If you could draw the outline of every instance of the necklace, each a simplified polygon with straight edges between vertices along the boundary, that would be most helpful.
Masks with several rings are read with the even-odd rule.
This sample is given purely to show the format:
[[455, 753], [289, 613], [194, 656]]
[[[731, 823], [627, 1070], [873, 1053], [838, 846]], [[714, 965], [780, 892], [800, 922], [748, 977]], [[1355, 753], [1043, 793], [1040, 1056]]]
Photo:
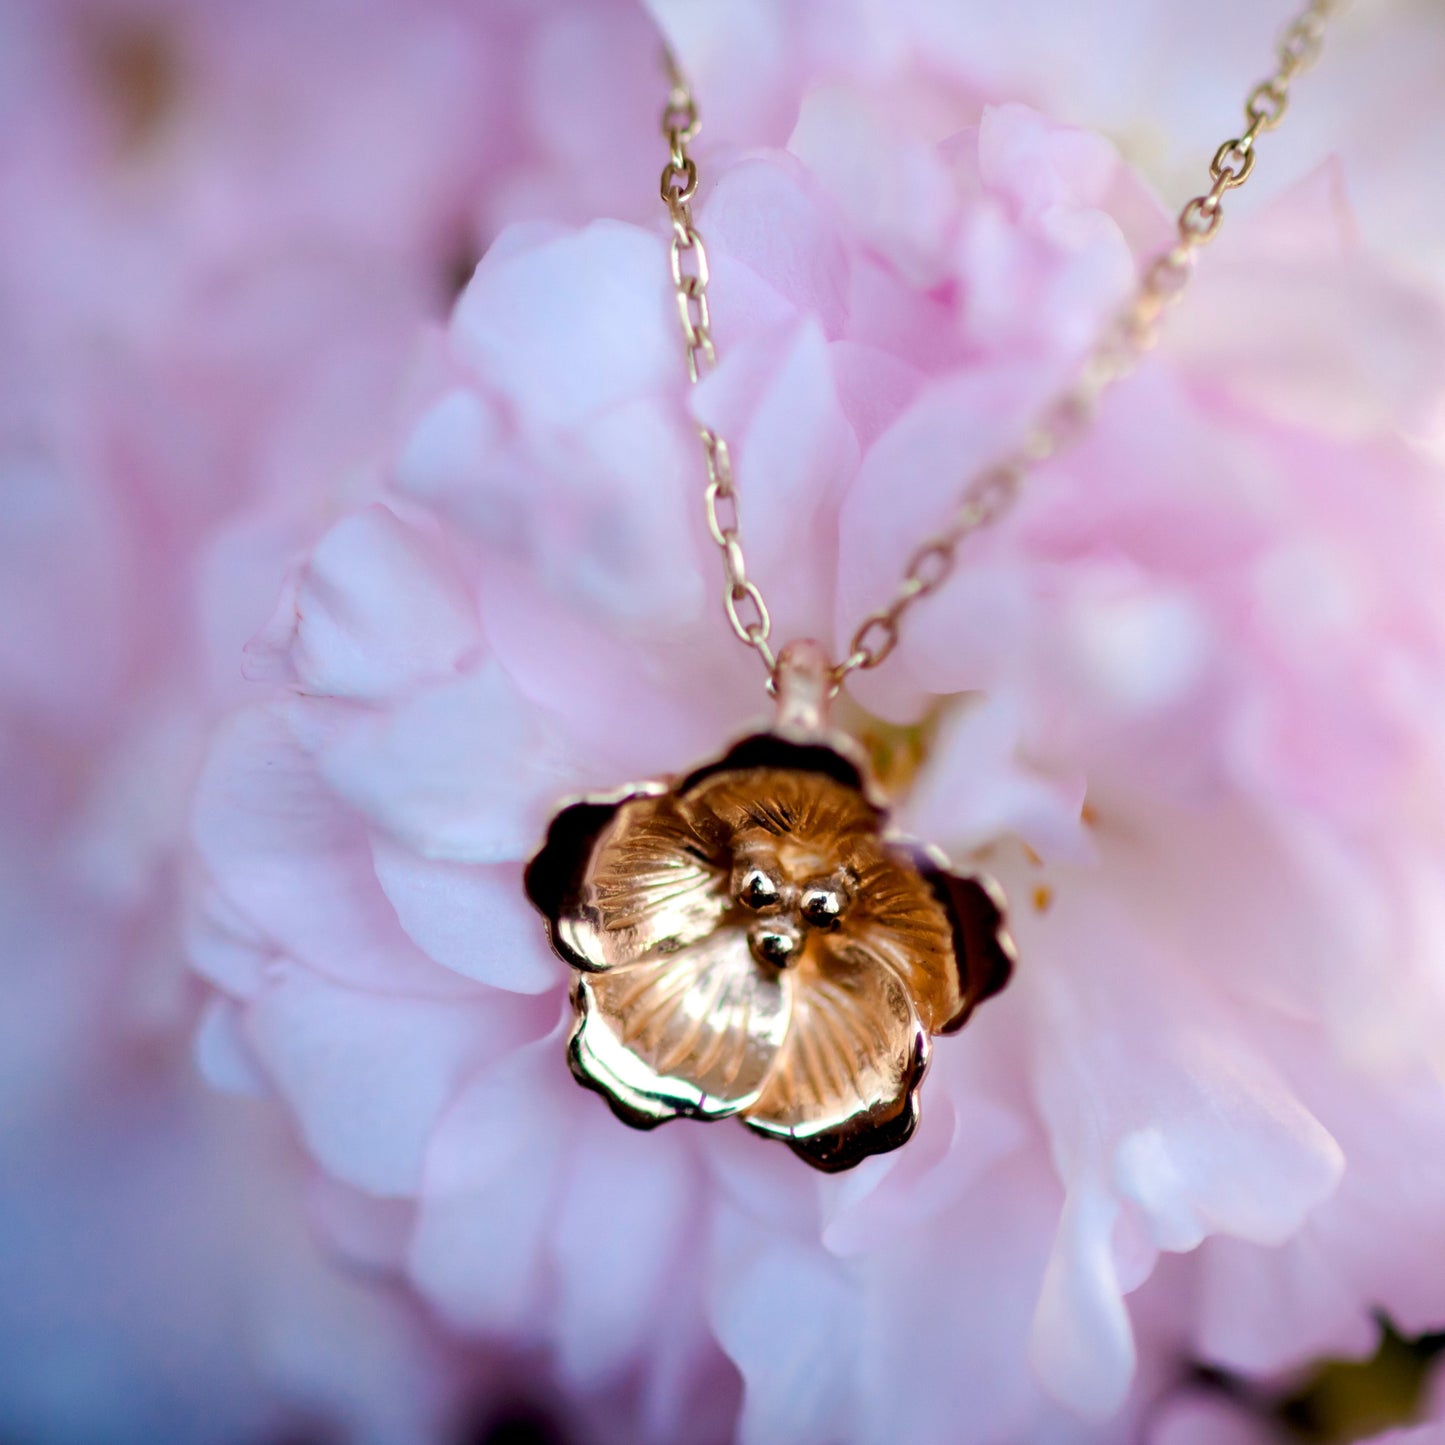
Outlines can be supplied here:
[[[738, 1118], [751, 1130], [784, 1141], [810, 1165], [833, 1172], [905, 1143], [916, 1127], [932, 1037], [960, 1029], [978, 1005], [1005, 987], [1016, 961], [1001, 893], [989, 879], [955, 870], [941, 852], [893, 830], [858, 744], [828, 724], [829, 704], [851, 673], [879, 666], [896, 647], [903, 616], [948, 580], [965, 539], [1006, 515], [1028, 473], [1072, 443], [1088, 425], [1100, 396], [1156, 343], [1161, 318], [1186, 288], [1197, 253], [1220, 229], [1223, 197], [1251, 176], [1260, 134], [1277, 126], [1287, 109], [1290, 83], [1317, 58], [1324, 25], [1340, 0], [1309, 0], [1280, 36], [1274, 72], [1246, 97], [1244, 133], [1219, 145], [1209, 166], [1211, 188], [1182, 207], [1172, 244], [1147, 267], [1131, 300], [1091, 348], [1073, 384], [1046, 409], [1014, 452], [971, 478], [951, 519], [916, 548], [890, 601], [863, 619], [836, 665], [818, 642], [798, 639], [775, 653], [767, 602], [747, 573], [729, 448], [717, 431], [701, 426], [707, 530], [723, 556], [725, 614], [734, 635], [760, 658], [778, 711], [773, 722], [681, 778], [637, 783], [564, 805], [526, 871], [525, 890], [544, 917], [553, 949], [575, 969], [568, 1060], [578, 1081], [600, 1093], [624, 1122], [645, 1129], [677, 1117]], [[669, 152], [659, 188], [671, 222], [670, 271], [693, 385], [717, 364], [708, 304], [709, 257], [691, 214], [699, 173], [688, 148], [699, 128], [696, 100], [669, 54], [670, 89], [661, 121]]]

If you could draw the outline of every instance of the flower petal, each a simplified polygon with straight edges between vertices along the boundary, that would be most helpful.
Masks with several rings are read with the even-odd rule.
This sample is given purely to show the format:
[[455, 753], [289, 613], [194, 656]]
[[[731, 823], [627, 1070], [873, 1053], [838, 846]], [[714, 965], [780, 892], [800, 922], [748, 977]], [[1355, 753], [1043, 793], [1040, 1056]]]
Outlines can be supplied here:
[[690, 1145], [684, 1138], [660, 1139], [617, 1128], [612, 1120], [597, 1114], [577, 1134], [566, 1154], [568, 1175], [557, 1206], [552, 1243], [559, 1269], [559, 1371], [573, 1387], [594, 1388], [617, 1376], [638, 1353], [647, 1349], [658, 1310], [669, 1309], [688, 1285], [677, 1276], [694, 1263], [697, 1248], [692, 1225], [700, 1201], [690, 1176]]
[[1112, 1233], [1119, 1216], [1119, 1203], [1097, 1179], [1084, 1179], [1069, 1190], [1040, 1292], [1028, 1347], [1030, 1363], [1047, 1390], [1070, 1409], [1090, 1420], [1102, 1420], [1121, 1407], [1137, 1361], [1136, 1347], [1112, 1246]]
[[847, 1168], [865, 1156], [898, 1147], [910, 1137], [919, 1119], [915, 1093], [929, 1056], [928, 1036], [899, 977], [862, 953], [851, 949], [834, 954], [823, 969], [801, 971], [794, 992], [791, 1023], [764, 1091], [746, 1115], [745, 1122], [759, 1132], [786, 1139], [794, 1150], [817, 1167], [830, 1170]]
[[846, 1265], [792, 1234], [777, 1231], [736, 1209], [720, 1209], [714, 1230], [710, 1314], [715, 1336], [745, 1377], [745, 1393], [737, 1435], [740, 1445], [813, 1445], [857, 1438], [849, 1423], [856, 1405], [847, 1388], [857, 1376], [866, 1316], [858, 1283]]
[[[505, 248], [484, 258], [457, 307], [451, 333], [456, 355], [544, 427], [570, 428], [638, 394], [647, 394], [674, 385], [677, 377], [675, 325], [656, 277], [667, 273], [661, 240], [650, 231], [602, 219], [575, 233], [552, 237], [524, 249]], [[628, 336], [626, 347], [616, 345], [619, 333]]]
[[324, 741], [321, 763], [328, 785], [420, 856], [488, 865], [526, 857], [553, 797], [578, 786], [569, 761], [552, 732], [549, 720], [521, 697], [493, 660], [444, 684], [418, 692], [390, 711], [349, 715]]
[[731, 167], [717, 181], [703, 211], [703, 225], [718, 262], [713, 287], [715, 313], [741, 331], [749, 323], [766, 325], [790, 313], [817, 317], [829, 338], [840, 335], [846, 326], [849, 304], [850, 263], [829, 212], [827, 200], [789, 168], [751, 158]]
[[977, 1093], [948, 1093], [948, 1080], [937, 1077], [946, 1061], [957, 1064], [956, 1053], [941, 1052], [932, 1065], [929, 1106], [908, 1149], [872, 1158], [841, 1178], [826, 1200], [821, 1243], [835, 1256], [866, 1255], [878, 1250], [880, 1240], [909, 1238], [941, 1216], [954, 1217], [961, 1201], [1003, 1158], [1023, 1152], [1028, 1141], [1022, 1116], [1014, 1110]]
[[452, 676], [462, 661], [482, 649], [480, 629], [464, 588], [435, 547], [386, 507], [375, 504], [342, 520], [323, 538], [281, 599], [270, 623], [247, 647], [247, 675], [257, 680], [289, 680], [307, 693], [372, 700], [390, 697], [417, 683]]
[[581, 1017], [572, 1039], [573, 1068], [583, 1082], [606, 1093], [616, 1112], [629, 1122], [647, 1126], [684, 1113], [713, 1119], [736, 1113], [756, 1099], [785, 1035], [794, 989], [788, 974], [765, 971], [751, 958], [745, 932], [723, 928], [692, 947], [646, 963], [579, 978], [577, 996]]
[[469, 1073], [483, 1060], [510, 1049], [536, 1029], [526, 1013], [534, 1001], [496, 992], [468, 1001], [404, 997], [339, 986], [293, 964], [276, 964], [269, 984], [248, 1008], [246, 1039], [264, 1069], [291, 1106], [309, 1149], [326, 1168], [346, 1182], [381, 1197], [413, 1194], [420, 1185], [423, 1157], [437, 1121]]
[[[1352, 252], [1352, 221], [1341, 162], [1332, 157], [1251, 221], [1236, 250], [1200, 276], [1199, 302], [1184, 311], [1170, 341], [1186, 366], [1220, 378], [1226, 391], [1282, 418], [1338, 436], [1367, 434], [1394, 425], [1411, 429], [1431, 426], [1445, 370], [1441, 309], [1423, 298], [1416, 283], [1383, 267], [1360, 264]], [[1369, 337], [1369, 345], [1340, 346], [1340, 336]], [[1259, 335], [1271, 336], [1273, 345], [1260, 346]]]
[[840, 404], [829, 345], [816, 318], [778, 328], [730, 349], [716, 370], [697, 389], [693, 409], [700, 422], [729, 438], [739, 476], [766, 477], [768, 486], [750, 491], [747, 498], [748, 570], [768, 598], [774, 626], [787, 636], [826, 635], [832, 621], [833, 559], [827, 549], [799, 548], [797, 538], [832, 533], [841, 491], [858, 465], [858, 443]]
[[[1086, 781], [1080, 773], [1044, 770], [1029, 758], [1025, 710], [1016, 693], [995, 692], [958, 707], [944, 717], [921, 777], [898, 821], [915, 837], [927, 839], [960, 859], [1007, 835], [1014, 834], [1044, 859], [1089, 857], [1091, 846], [1081, 820]], [[997, 618], [1004, 608], [996, 593], [988, 599], [992, 616]], [[991, 630], [1008, 631], [1000, 618]]]
[[[908, 861], [880, 848], [858, 871], [857, 899], [847, 925], [850, 943], [893, 973], [908, 987], [922, 1024], [930, 1032], [941, 1032], [960, 1025], [974, 1002], [984, 994], [984, 980], [998, 971], [979, 956], [980, 975], [978, 992], [970, 996], [965, 958], [955, 952], [970, 941], [982, 946], [985, 934], [1001, 927], [1002, 912], [981, 885], [937, 871], [934, 884]], [[992, 926], [980, 920], [992, 908]]]
[[328, 976], [360, 988], [443, 997], [465, 996], [472, 987], [426, 957], [405, 934], [376, 879], [365, 823], [328, 789], [298, 732], [311, 727], [300, 702], [275, 703], [241, 713], [219, 734], [198, 785], [194, 815], [196, 843], [217, 890], [191, 934], [199, 966], [229, 991], [251, 994], [268, 957], [284, 955]]
[[636, 791], [606, 816], [609, 803], [590, 800], [569, 807], [552, 822], [546, 845], [527, 869], [527, 892], [551, 922], [558, 948], [578, 967], [603, 970], [636, 963], [659, 951], [670, 954], [700, 942], [717, 927], [730, 904], [723, 867], [702, 855], [710, 848], [672, 795], [656, 793], [657, 785], [647, 785], [649, 792]]
[[371, 843], [377, 878], [407, 935], [433, 960], [462, 975], [506, 990], [528, 994], [542, 993], [562, 984], [564, 968], [547, 947], [536, 917], [525, 901], [519, 867], [512, 864], [472, 865], [424, 859], [385, 838], [374, 838]]
[[206, 1082], [219, 1091], [243, 1096], [264, 1097], [269, 1093], [269, 1084], [242, 1032], [244, 1021], [241, 1007], [223, 995], [216, 995], [205, 1006], [196, 1032], [194, 1051], [197, 1068]]
[[529, 1318], [536, 1318], [546, 1287], [546, 1259], [554, 1217], [551, 1205], [565, 1173], [565, 1153], [575, 1140], [575, 1130], [556, 1093], [558, 1037], [552, 1033], [519, 1047], [476, 1075], [458, 1093], [436, 1123], [427, 1146], [420, 1209], [410, 1249], [409, 1272], [417, 1287], [448, 1322], [460, 1329], [523, 1333]]

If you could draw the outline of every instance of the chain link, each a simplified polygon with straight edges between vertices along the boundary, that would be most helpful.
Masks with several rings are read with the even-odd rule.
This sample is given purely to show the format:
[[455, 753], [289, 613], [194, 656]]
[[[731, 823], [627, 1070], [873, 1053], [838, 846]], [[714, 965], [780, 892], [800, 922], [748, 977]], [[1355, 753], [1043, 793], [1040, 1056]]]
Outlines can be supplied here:
[[[699, 128], [695, 101], [671, 54], [664, 52], [670, 86], [661, 126], [669, 154], [660, 176], [660, 193], [671, 220], [670, 271], [682, 331], [688, 379], [695, 385], [717, 365], [708, 298], [710, 271], [706, 247], [693, 222], [692, 203], [698, 184], [697, 167], [687, 148]], [[761, 591], [747, 574], [730, 452], [727, 443], [712, 427], [698, 426], [707, 472], [705, 504], [708, 533], [722, 553], [725, 575], [724, 610], [736, 637], [759, 654], [772, 681], [777, 659], [770, 642], [771, 618]]]
[[[1044, 409], [1014, 452], [970, 478], [951, 517], [915, 550], [890, 601], [864, 618], [850, 639], [847, 655], [832, 669], [835, 691], [851, 672], [878, 667], [897, 647], [902, 619], [913, 604], [939, 590], [953, 573], [961, 545], [972, 534], [995, 523], [1011, 509], [1029, 472], [1073, 444], [1089, 427], [1100, 397], [1157, 343], [1160, 320], [1187, 288], [1198, 250], [1218, 234], [1226, 192], [1244, 184], [1253, 172], [1260, 134], [1277, 126], [1287, 111], [1291, 82], [1318, 58], [1325, 24], [1348, 0], [1308, 0], [1278, 38], [1275, 71], [1251, 90], [1243, 107], [1247, 128], [1218, 147], [1209, 165], [1210, 189], [1186, 202], [1177, 217], [1175, 241], [1145, 268], [1138, 288], [1088, 353], [1073, 384]], [[664, 53], [670, 87], [661, 125], [670, 151], [659, 186], [672, 223], [671, 273], [684, 338], [687, 372], [694, 385], [717, 364], [707, 297], [709, 271], [706, 248], [693, 222], [691, 205], [699, 181], [688, 147], [698, 132], [698, 112], [692, 93], [669, 51]], [[761, 592], [748, 577], [741, 542], [738, 505], [728, 445], [713, 429], [699, 426], [708, 476], [705, 498], [708, 531], [723, 554], [726, 581], [723, 605], [735, 635], [762, 657], [772, 686], [777, 661], [770, 643], [771, 619]]]

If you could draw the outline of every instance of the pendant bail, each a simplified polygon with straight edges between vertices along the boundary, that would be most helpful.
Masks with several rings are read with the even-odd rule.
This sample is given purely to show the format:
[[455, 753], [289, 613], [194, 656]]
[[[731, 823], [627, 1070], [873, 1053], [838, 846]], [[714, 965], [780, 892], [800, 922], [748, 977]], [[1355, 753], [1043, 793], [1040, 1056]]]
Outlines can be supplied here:
[[833, 680], [834, 671], [829, 656], [820, 643], [812, 639], [798, 639], [788, 644], [779, 656], [773, 680], [778, 709], [776, 726], [778, 731], [811, 734], [827, 731], [829, 706], [836, 689]]

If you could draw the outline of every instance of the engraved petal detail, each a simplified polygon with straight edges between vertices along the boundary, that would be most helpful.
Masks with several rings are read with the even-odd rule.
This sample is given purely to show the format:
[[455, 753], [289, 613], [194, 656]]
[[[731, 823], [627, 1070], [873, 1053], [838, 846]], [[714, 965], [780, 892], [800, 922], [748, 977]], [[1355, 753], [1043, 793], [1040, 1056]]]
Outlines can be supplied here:
[[595, 1086], [623, 1092], [630, 1110], [659, 1119], [680, 1113], [719, 1118], [746, 1108], [758, 1095], [787, 1030], [793, 981], [788, 975], [762, 970], [753, 960], [743, 931], [725, 927], [693, 947], [670, 955], [579, 979], [578, 992], [583, 1015], [573, 1047], [574, 1066]]
[[856, 949], [842, 949], [799, 977], [794, 999], [791, 1026], [761, 1095], [747, 1111], [746, 1123], [757, 1131], [788, 1139], [795, 1149], [823, 1169], [847, 1167], [865, 1155], [902, 1144], [916, 1123], [914, 1091], [926, 1067], [929, 1041], [904, 984], [894, 973]]
[[601, 970], [630, 965], [658, 951], [670, 953], [703, 940], [717, 927], [729, 905], [724, 872], [707, 858], [688, 820], [671, 796], [637, 798], [623, 804], [597, 840], [594, 866], [579, 914], [563, 921], [566, 944], [593, 968]]
[[880, 849], [860, 867], [858, 892], [865, 905], [857, 909], [852, 934], [859, 950], [878, 960], [904, 982], [916, 1005], [919, 1017], [928, 1032], [935, 1032], [962, 1007], [962, 982], [953, 947], [950, 918], [926, 880], [916, 870], [889, 851]]

